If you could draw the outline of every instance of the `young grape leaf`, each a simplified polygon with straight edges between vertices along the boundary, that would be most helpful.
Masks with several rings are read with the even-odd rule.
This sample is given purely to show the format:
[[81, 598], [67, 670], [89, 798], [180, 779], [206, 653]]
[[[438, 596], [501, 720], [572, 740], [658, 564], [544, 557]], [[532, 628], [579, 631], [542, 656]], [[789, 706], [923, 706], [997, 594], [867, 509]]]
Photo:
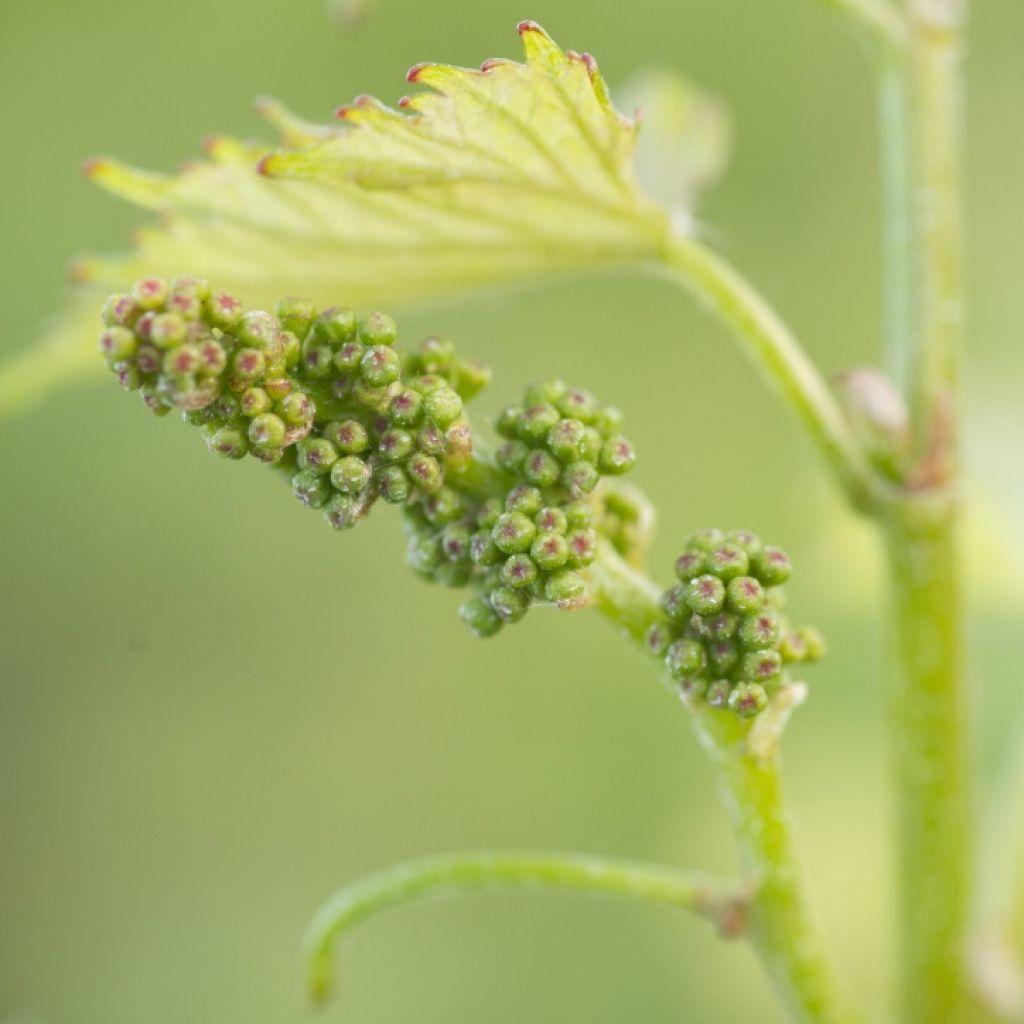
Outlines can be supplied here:
[[[88, 258], [78, 263], [76, 311], [34, 351], [0, 373], [0, 412], [87, 364], [94, 340], [83, 309], [99, 309], [103, 296], [142, 275], [199, 274], [253, 306], [267, 306], [284, 294], [301, 294], [320, 304], [387, 307], [560, 272], [653, 263], [675, 223], [642, 189], [634, 171], [637, 125], [615, 109], [593, 58], [559, 48], [536, 23], [519, 25], [526, 61], [487, 60], [478, 71], [437, 64], [417, 65], [407, 79], [422, 88], [393, 110], [366, 96], [339, 110], [336, 125], [318, 126], [298, 119], [272, 100], [258, 108], [281, 134], [276, 148], [221, 137], [208, 144], [207, 159], [171, 176], [142, 171], [105, 158], [89, 162], [85, 173], [102, 187], [158, 216], [139, 233], [134, 251], [125, 256]], [[688, 146], [696, 163], [690, 184], [708, 176], [704, 165], [717, 142]], [[698, 132], [719, 131], [697, 104], [680, 110]]]

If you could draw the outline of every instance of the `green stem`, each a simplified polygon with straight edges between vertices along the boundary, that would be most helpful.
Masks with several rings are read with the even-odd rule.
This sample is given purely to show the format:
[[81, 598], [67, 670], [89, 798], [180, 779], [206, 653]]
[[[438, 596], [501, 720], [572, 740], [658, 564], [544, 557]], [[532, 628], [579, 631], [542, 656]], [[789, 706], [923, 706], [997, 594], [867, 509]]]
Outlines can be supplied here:
[[894, 682], [890, 701], [897, 777], [901, 944], [902, 1021], [912, 1024], [931, 1024], [958, 1019], [966, 996], [965, 967], [971, 873], [972, 822], [968, 762], [969, 713], [964, 666], [964, 643], [955, 513], [948, 503], [921, 499], [894, 510], [886, 526], [896, 605], [896, 622], [903, 667]]
[[888, 359], [900, 378], [910, 408], [916, 460], [907, 495], [882, 514], [895, 596], [902, 672], [894, 684], [890, 700], [898, 792], [902, 1020], [914, 1024], [960, 1020], [968, 1003], [966, 960], [973, 835], [968, 754], [969, 712], [965, 668], [957, 505], [959, 370], [963, 306], [961, 258], [960, 109], [963, 0], [904, 0], [911, 36], [903, 51], [890, 53], [883, 68], [883, 143], [890, 225]]
[[317, 1001], [328, 997], [334, 984], [334, 948], [339, 939], [370, 918], [386, 910], [431, 898], [472, 892], [535, 889], [555, 889], [581, 891], [659, 902], [696, 912], [712, 920], [724, 934], [732, 936], [742, 931], [749, 892], [739, 886], [704, 874], [633, 861], [604, 858], [592, 855], [502, 851], [483, 851], [444, 855], [408, 862], [373, 875], [336, 893], [313, 918], [305, 939], [311, 993]]
[[[744, 723], [729, 714], [709, 709], [693, 713], [695, 729], [712, 762], [732, 820], [744, 866], [757, 887], [750, 907], [749, 924], [750, 937], [794, 1020], [811, 1022], [849, 1022], [857, 1019], [822, 945], [803, 896], [782, 789], [775, 733], [766, 744], [749, 722]], [[606, 545], [592, 569], [596, 608], [633, 640], [642, 645], [649, 627], [662, 619], [655, 584], [625, 562]]]
[[674, 234], [666, 244], [663, 254], [664, 264], [674, 278], [703, 300], [734, 333], [752, 358], [795, 411], [856, 507], [870, 507], [881, 496], [883, 485], [871, 467], [864, 450], [830, 388], [784, 322], [746, 280], [710, 250], [691, 239]]

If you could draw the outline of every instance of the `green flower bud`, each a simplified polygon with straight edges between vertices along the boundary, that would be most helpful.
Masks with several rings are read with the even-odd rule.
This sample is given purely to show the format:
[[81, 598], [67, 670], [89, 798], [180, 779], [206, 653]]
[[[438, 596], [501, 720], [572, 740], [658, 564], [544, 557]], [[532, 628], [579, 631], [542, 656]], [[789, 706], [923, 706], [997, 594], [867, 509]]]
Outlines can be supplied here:
[[740, 626], [739, 639], [746, 648], [754, 650], [768, 649], [776, 646], [779, 640], [780, 632], [780, 622], [777, 614], [773, 610], [764, 609], [745, 618]]
[[589, 463], [584, 461], [578, 461], [565, 466], [560, 480], [572, 499], [577, 500], [590, 493], [597, 484], [599, 477], [597, 469]]
[[482, 529], [472, 534], [470, 541], [469, 555], [472, 562], [478, 566], [485, 567], [494, 565], [503, 559], [503, 555], [494, 542], [490, 529]]
[[223, 457], [236, 460], [244, 457], [250, 448], [244, 430], [231, 426], [223, 426], [213, 432], [208, 439], [208, 446], [211, 451]]
[[518, 425], [518, 432], [523, 441], [537, 443], [545, 439], [549, 432], [559, 421], [560, 417], [556, 408], [549, 404], [536, 404], [526, 409], [519, 418]]
[[240, 380], [247, 383], [256, 380], [264, 375], [266, 371], [266, 359], [262, 352], [253, 348], [242, 348], [235, 353], [231, 360], [231, 365], [234, 375]]
[[304, 504], [308, 507], [316, 509], [323, 507], [330, 496], [330, 491], [326, 480], [315, 470], [305, 469], [295, 474], [292, 479], [292, 486], [293, 494]]
[[707, 661], [703, 645], [697, 641], [684, 639], [676, 641], [669, 646], [666, 652], [665, 661], [667, 667], [674, 678], [680, 678], [702, 674], [706, 667]]
[[739, 547], [746, 553], [749, 559], [753, 559], [763, 551], [763, 544], [760, 538], [756, 535], [748, 531], [741, 530], [732, 531], [726, 535], [726, 541]]
[[688, 706], [695, 706], [704, 698], [708, 691], [708, 680], [704, 676], [681, 677], [676, 682], [681, 697]]
[[443, 530], [441, 538], [441, 548], [444, 555], [449, 561], [464, 561], [469, 559], [471, 538], [470, 531], [463, 523], [450, 524]]
[[621, 475], [629, 471], [635, 463], [636, 457], [633, 447], [626, 439], [620, 436], [616, 436], [604, 442], [599, 453], [599, 466], [603, 472], [613, 475]]
[[789, 558], [783, 550], [777, 547], [765, 546], [760, 554], [753, 561], [753, 573], [765, 586], [772, 587], [785, 583], [791, 575], [792, 568]]
[[522, 465], [522, 474], [528, 482], [538, 487], [548, 487], [552, 485], [559, 479], [561, 468], [557, 460], [547, 451], [543, 449], [535, 449], [528, 454]]
[[698, 614], [704, 616], [717, 614], [723, 607], [726, 593], [725, 586], [717, 577], [710, 575], [702, 575], [692, 580], [686, 587], [686, 602], [691, 609]]
[[313, 303], [306, 299], [290, 297], [282, 299], [278, 302], [275, 309], [276, 315], [283, 328], [299, 337], [305, 337], [309, 331], [316, 316], [316, 309]]
[[764, 602], [764, 591], [759, 581], [749, 576], [741, 576], [730, 580], [727, 589], [727, 599], [729, 607], [739, 615], [749, 615], [758, 611]]
[[379, 312], [373, 312], [359, 323], [359, 338], [366, 346], [389, 346], [393, 344], [397, 336], [397, 327], [395, 321], [385, 313]]
[[735, 615], [724, 612], [717, 615], [708, 617], [702, 620], [702, 630], [711, 640], [724, 640], [733, 638], [740, 626], [740, 621]]
[[663, 657], [672, 639], [672, 633], [665, 623], [655, 622], [648, 629], [644, 637], [644, 645], [649, 652], [656, 657]]
[[715, 528], [709, 528], [695, 532], [689, 537], [686, 544], [687, 549], [702, 551], [709, 554], [725, 540], [724, 535], [722, 531]]
[[332, 486], [340, 491], [355, 495], [363, 492], [370, 483], [372, 472], [371, 468], [367, 462], [357, 456], [350, 455], [341, 458], [334, 462], [330, 469], [330, 478]]
[[356, 420], [329, 422], [323, 429], [323, 437], [334, 445], [338, 451], [344, 454], [357, 454], [364, 451], [369, 446], [369, 440], [366, 429]]
[[675, 572], [680, 581], [686, 583], [707, 571], [707, 563], [705, 554], [698, 550], [688, 550], [678, 557], [675, 563]]
[[427, 395], [424, 404], [424, 410], [426, 414], [441, 430], [445, 430], [455, 422], [462, 413], [463, 406], [462, 400], [454, 390], [446, 386], [432, 391]]
[[435, 534], [415, 533], [410, 537], [406, 555], [407, 564], [418, 574], [429, 578], [441, 563], [443, 558], [440, 548], [439, 538]]
[[130, 327], [134, 324], [141, 312], [139, 307], [131, 296], [123, 293], [117, 293], [108, 297], [103, 306], [101, 315], [103, 323], [107, 326], [119, 326]]
[[529, 385], [524, 392], [524, 404], [528, 407], [545, 404], [555, 404], [560, 397], [567, 391], [567, 385], [561, 380], [557, 378], [544, 378]]
[[551, 575], [545, 583], [544, 589], [545, 599], [561, 609], [567, 609], [579, 607], [584, 600], [586, 588], [583, 577], [578, 573], [572, 570], [562, 570]]
[[670, 588], [661, 595], [660, 604], [668, 619], [678, 625], [688, 622], [693, 613], [687, 601], [687, 586], [676, 585]]
[[235, 332], [243, 346], [256, 348], [264, 352], [275, 340], [280, 330], [280, 325], [272, 315], [263, 311], [255, 310], [245, 312], [236, 326]]
[[469, 583], [473, 572], [473, 566], [468, 562], [446, 562], [442, 563], [434, 573], [433, 581], [441, 585], [454, 589], [461, 589]]
[[475, 597], [460, 605], [459, 614], [462, 619], [478, 637], [485, 638], [495, 635], [501, 628], [502, 622], [497, 612], [482, 598]]
[[592, 505], [586, 501], [576, 501], [563, 506], [570, 529], [585, 529], [594, 525], [595, 511]]
[[747, 574], [749, 567], [749, 559], [744, 550], [737, 545], [723, 543], [712, 550], [707, 556], [708, 572], [716, 576], [725, 582]]
[[254, 446], [264, 449], [280, 448], [284, 443], [287, 428], [281, 418], [272, 413], [264, 413], [258, 415], [251, 420], [248, 430], [248, 439]]
[[242, 303], [235, 297], [225, 293], [208, 296], [204, 301], [206, 318], [210, 324], [223, 330], [229, 330], [235, 325], [244, 311]]
[[324, 438], [314, 438], [301, 441], [298, 447], [300, 468], [310, 469], [320, 473], [328, 473], [338, 459], [338, 453], [333, 444]]
[[440, 465], [434, 457], [421, 453], [416, 453], [406, 463], [406, 471], [417, 488], [425, 494], [432, 494], [437, 492], [444, 483], [444, 475]]
[[443, 525], [462, 518], [464, 513], [463, 503], [459, 495], [452, 489], [448, 487], [442, 487], [434, 494], [427, 497], [423, 504], [423, 510], [429, 522], [435, 525]]
[[356, 496], [346, 493], [336, 493], [323, 504], [324, 519], [335, 529], [340, 530], [349, 529], [357, 525], [360, 515], [360, 504]]
[[568, 561], [569, 555], [569, 548], [567, 540], [562, 534], [552, 531], [539, 533], [535, 538], [530, 549], [531, 557], [543, 571], [551, 571], [560, 567]]
[[[344, 373], [350, 373], [359, 368], [366, 351], [363, 345], [355, 341], [346, 341], [333, 353], [332, 361], [335, 368]], [[326, 349], [330, 352], [329, 346], [317, 346], [319, 350]]]
[[495, 460], [499, 468], [510, 474], [519, 475], [523, 462], [528, 455], [530, 450], [526, 444], [518, 440], [511, 440], [500, 445], [495, 453]]
[[468, 400], [474, 397], [489, 384], [492, 376], [490, 369], [475, 361], [460, 361], [455, 366], [453, 376], [452, 385], [463, 400]]
[[107, 326], [100, 334], [99, 345], [101, 354], [110, 362], [115, 362], [127, 359], [133, 355], [138, 345], [138, 341], [132, 331], [125, 326]]
[[493, 528], [492, 536], [497, 547], [505, 554], [513, 554], [527, 551], [530, 547], [536, 534], [536, 528], [531, 519], [521, 512], [511, 512], [502, 514]]
[[510, 490], [506, 496], [504, 507], [506, 512], [517, 512], [529, 517], [534, 517], [539, 511], [543, 502], [543, 496], [538, 489], [522, 483]]
[[519, 421], [523, 411], [522, 407], [517, 405], [506, 405], [499, 413], [494, 423], [495, 430], [498, 435], [510, 440], [514, 440], [518, 438]]
[[574, 389], [565, 391], [554, 403], [562, 416], [576, 419], [586, 425], [591, 424], [596, 417], [599, 407], [593, 395], [586, 391]]
[[446, 439], [434, 423], [426, 423], [416, 434], [416, 442], [421, 452], [435, 456], [445, 455]]
[[509, 556], [502, 567], [501, 577], [508, 586], [519, 588], [531, 587], [537, 580], [539, 575], [538, 567], [526, 553], [517, 553]]
[[492, 590], [489, 595], [489, 603], [502, 621], [506, 623], [514, 623], [520, 621], [528, 611], [531, 603], [528, 595], [521, 590], [507, 586], [501, 586]]
[[768, 697], [764, 687], [757, 683], [741, 682], [734, 687], [728, 698], [728, 708], [741, 718], [749, 718], [755, 716], [764, 710], [768, 702]]
[[411, 389], [406, 388], [398, 392], [389, 403], [387, 413], [388, 417], [393, 425], [405, 427], [416, 427], [423, 418], [423, 396]]
[[136, 281], [132, 288], [131, 297], [138, 308], [145, 311], [156, 310], [164, 306], [169, 293], [169, 289], [166, 281], [156, 277], [147, 277]]
[[265, 390], [259, 387], [249, 387], [239, 397], [238, 401], [240, 410], [245, 416], [252, 418], [271, 409], [273, 403]]
[[547, 444], [550, 451], [560, 462], [571, 463], [579, 460], [583, 457], [586, 432], [586, 427], [579, 420], [565, 419], [560, 421], [550, 429], [547, 435]]
[[308, 396], [301, 392], [293, 392], [285, 397], [277, 406], [277, 410], [282, 419], [291, 426], [308, 426], [312, 423], [315, 412], [315, 408]]
[[574, 568], [582, 568], [591, 565], [595, 559], [597, 554], [598, 538], [596, 532], [591, 529], [577, 529], [570, 532], [566, 537], [569, 554], [569, 567]]
[[396, 381], [401, 375], [401, 359], [397, 352], [383, 345], [374, 345], [366, 350], [360, 361], [360, 369], [363, 379], [373, 387], [383, 387]]
[[560, 508], [553, 506], [547, 506], [540, 509], [533, 519], [539, 531], [552, 531], [563, 534], [567, 532], [568, 526], [568, 520], [564, 511]]
[[621, 430], [624, 420], [623, 413], [617, 408], [609, 406], [598, 409], [592, 424], [602, 436], [610, 436], [617, 433]]
[[717, 676], [728, 676], [735, 670], [740, 661], [741, 654], [739, 648], [729, 640], [719, 640], [709, 645], [707, 652], [711, 668]]
[[747, 653], [742, 660], [742, 676], [749, 681], [764, 683], [769, 683], [775, 680], [781, 672], [782, 660], [778, 651], [772, 650], [763, 650]]
[[415, 449], [415, 443], [411, 433], [399, 428], [392, 428], [382, 434], [378, 443], [378, 449], [382, 458], [390, 462], [397, 462], [407, 459]]
[[725, 709], [728, 705], [732, 689], [732, 685], [727, 679], [716, 679], [709, 684], [705, 692], [705, 700], [710, 707], [718, 709]]
[[827, 644], [825, 638], [821, 632], [812, 626], [802, 626], [796, 632], [806, 648], [804, 660], [808, 662], [818, 662], [827, 655]]
[[582, 456], [584, 460], [596, 464], [599, 459], [601, 450], [604, 443], [604, 439], [598, 430], [593, 427], [587, 427], [584, 435], [583, 452]]
[[501, 515], [504, 510], [503, 502], [497, 498], [491, 498], [484, 502], [480, 507], [477, 513], [476, 520], [478, 526], [482, 528], [490, 529], [496, 524]]
[[399, 466], [388, 466], [380, 469], [376, 475], [377, 487], [382, 498], [390, 504], [399, 504], [407, 500], [412, 488], [409, 478]]
[[318, 380], [324, 380], [334, 372], [334, 353], [328, 345], [320, 345], [308, 348], [303, 355], [303, 366], [306, 376]]
[[147, 340], [163, 350], [183, 344], [189, 336], [188, 324], [184, 318], [175, 313], [160, 313], [151, 317], [148, 321]]
[[312, 326], [311, 336], [315, 345], [326, 345], [332, 348], [338, 348], [341, 344], [353, 340], [356, 332], [357, 323], [355, 315], [350, 309], [342, 307], [334, 307], [325, 310], [316, 318]]

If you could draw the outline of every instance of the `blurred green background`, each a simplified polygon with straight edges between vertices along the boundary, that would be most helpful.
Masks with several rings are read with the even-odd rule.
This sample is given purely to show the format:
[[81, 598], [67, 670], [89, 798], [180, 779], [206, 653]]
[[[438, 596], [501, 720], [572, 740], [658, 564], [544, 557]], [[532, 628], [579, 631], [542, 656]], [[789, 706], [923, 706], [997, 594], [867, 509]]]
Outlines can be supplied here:
[[[337, 885], [403, 857], [459, 847], [496, 845], [588, 849], [730, 871], [735, 865], [728, 827], [684, 714], [640, 659], [593, 615], [541, 615], [482, 644], [455, 621], [456, 596], [409, 580], [396, 516], [376, 515], [356, 536], [334, 536], [254, 464], [226, 465], [208, 456], [195, 433], [145, 415], [136, 400], [97, 378], [0, 427], [0, 1021], [101, 1024], [306, 1021], [296, 944], [310, 913]], [[29, 342], [60, 295], [70, 255], [124, 244], [137, 215], [79, 178], [79, 162], [98, 152], [165, 169], [196, 153], [207, 132], [257, 133], [251, 98], [269, 92], [316, 119], [361, 91], [397, 100], [407, 66], [426, 58], [473, 65], [490, 55], [518, 56], [517, 19], [534, 17], [564, 45], [594, 51], [613, 85], [647, 64], [672, 66], [725, 97], [736, 114], [734, 166], [700, 211], [712, 238], [786, 312], [826, 371], [877, 359], [879, 216], [872, 83], [858, 44], [809, 0], [548, 0], [528, 9], [504, 0], [381, 0], [358, 32], [330, 25], [320, 0], [178, 0], [173, 5], [123, 0], [8, 0], [0, 6], [0, 270], [6, 319], [0, 357]], [[707, 523], [750, 527], [791, 548], [800, 571], [791, 600], [830, 634], [833, 653], [789, 733], [787, 768], [811, 884], [832, 943], [876, 1020], [885, 1018], [891, 954], [889, 815], [883, 715], [884, 587], [871, 538], [835, 504], [807, 444], [715, 324], [658, 281], [602, 279], [538, 287], [403, 315], [404, 336], [445, 332], [495, 367], [497, 383], [478, 405], [492, 411], [538, 372], [560, 372], [623, 407], [642, 457], [635, 477], [662, 510], [654, 563], [666, 568], [683, 535]], [[752, 954], [671, 911], [558, 896], [492, 896], [408, 909], [372, 923], [347, 950], [340, 996], [323, 1019], [373, 1023], [779, 1021]], [[972, 261], [971, 387], [983, 522], [1020, 523], [1024, 489], [1017, 390], [1021, 375], [1020, 241], [1024, 234], [1024, 140], [1020, 132], [1022, 5], [1016, 0], [983, 0], [972, 25], [968, 183]], [[979, 562], [975, 629], [983, 774], [990, 769], [1018, 688], [1020, 598], [1010, 566]], [[626, 344], [650, 357], [629, 373], [602, 355]], [[683, 410], [671, 429], [664, 416], [674, 399]], [[723, 415], [723, 395], [749, 415]]]

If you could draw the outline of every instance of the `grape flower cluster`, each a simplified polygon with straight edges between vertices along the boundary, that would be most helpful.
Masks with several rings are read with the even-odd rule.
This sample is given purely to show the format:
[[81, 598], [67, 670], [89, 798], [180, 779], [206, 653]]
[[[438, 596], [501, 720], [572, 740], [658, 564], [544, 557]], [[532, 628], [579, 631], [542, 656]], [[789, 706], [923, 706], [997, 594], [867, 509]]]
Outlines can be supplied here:
[[441, 490], [446, 466], [470, 455], [471, 441], [462, 402], [486, 384], [487, 371], [458, 357], [449, 341], [429, 339], [405, 358], [395, 349], [395, 321], [378, 312], [359, 320], [350, 309], [334, 308], [319, 312], [305, 299], [282, 299], [274, 314], [245, 308], [234, 296], [213, 293], [204, 280], [185, 276], [168, 282], [158, 278], [142, 278], [128, 293], [111, 296], [104, 308], [100, 350], [124, 387], [140, 391], [145, 402], [159, 416], [178, 408], [187, 421], [199, 427], [211, 451], [234, 460], [249, 455], [289, 473], [294, 494], [304, 505], [321, 510], [329, 523], [340, 530], [354, 526], [378, 498], [397, 504], [423, 499]]
[[602, 477], [622, 475], [636, 462], [633, 447], [620, 433], [621, 415], [616, 409], [600, 405], [589, 392], [571, 388], [558, 379], [548, 379], [526, 387], [520, 403], [509, 405], [497, 417], [495, 428], [502, 441], [494, 454], [495, 474], [483, 491], [456, 484], [407, 509], [410, 565], [424, 577], [453, 586], [469, 586], [477, 592], [459, 608], [464, 621], [480, 636], [492, 636], [506, 624], [519, 622], [534, 604], [548, 604], [564, 610], [579, 607], [586, 601], [586, 570], [597, 556], [602, 503], [596, 498]]
[[765, 544], [751, 532], [708, 529], [693, 534], [674, 564], [678, 582], [663, 593], [660, 604], [665, 617], [650, 627], [644, 640], [651, 653], [663, 659], [668, 673], [688, 704], [730, 710], [743, 719], [759, 715], [782, 682], [789, 664], [818, 661], [825, 653], [824, 639], [814, 627], [792, 627], [783, 613], [784, 598], [783, 585], [791, 575], [791, 563], [783, 549]]

